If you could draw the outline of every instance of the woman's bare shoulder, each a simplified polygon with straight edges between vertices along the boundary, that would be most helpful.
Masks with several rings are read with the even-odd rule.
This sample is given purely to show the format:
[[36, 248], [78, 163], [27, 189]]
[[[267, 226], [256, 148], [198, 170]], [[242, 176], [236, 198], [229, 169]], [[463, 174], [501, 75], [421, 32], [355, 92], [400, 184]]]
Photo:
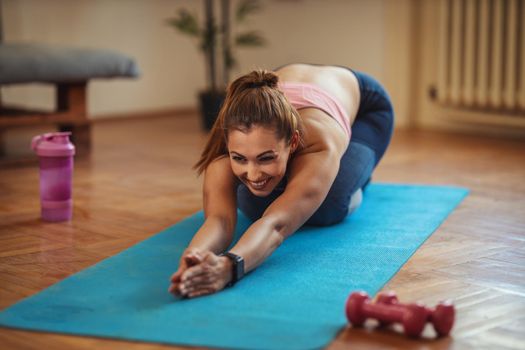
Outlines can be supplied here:
[[227, 154], [224, 154], [212, 160], [206, 169], [206, 171], [219, 171], [223, 170], [224, 171], [228, 166], [229, 168], [229, 159]]
[[217, 188], [228, 188], [235, 187], [237, 183], [237, 178], [234, 174], [232, 170], [229, 158], [226, 154], [222, 156], [217, 158], [210, 163], [206, 169], [204, 173], [205, 189], [206, 187]]
[[206, 217], [214, 216], [225, 218], [235, 226], [236, 218], [236, 179], [233, 173], [227, 156], [222, 156], [211, 162], [206, 169], [204, 175], [203, 198], [203, 204]]

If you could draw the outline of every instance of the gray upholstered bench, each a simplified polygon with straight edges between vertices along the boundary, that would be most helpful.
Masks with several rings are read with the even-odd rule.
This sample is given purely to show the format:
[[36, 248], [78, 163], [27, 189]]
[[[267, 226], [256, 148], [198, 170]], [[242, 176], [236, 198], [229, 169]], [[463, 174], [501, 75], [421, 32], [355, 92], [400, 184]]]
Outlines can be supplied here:
[[[119, 53], [108, 50], [72, 48], [35, 44], [5, 44], [0, 44], [0, 86], [30, 83], [38, 83], [51, 84], [56, 87], [56, 103], [54, 112], [47, 112], [17, 108], [3, 105], [0, 100], [0, 142], [3, 131], [9, 127], [40, 124], [56, 124], [61, 131], [72, 131], [72, 138], [77, 147], [77, 154], [88, 153], [90, 146], [90, 121], [87, 115], [86, 106], [87, 83], [92, 79], [101, 78], [129, 77], [134, 78], [139, 75], [138, 67], [132, 59]], [[0, 156], [2, 148], [0, 143]]]

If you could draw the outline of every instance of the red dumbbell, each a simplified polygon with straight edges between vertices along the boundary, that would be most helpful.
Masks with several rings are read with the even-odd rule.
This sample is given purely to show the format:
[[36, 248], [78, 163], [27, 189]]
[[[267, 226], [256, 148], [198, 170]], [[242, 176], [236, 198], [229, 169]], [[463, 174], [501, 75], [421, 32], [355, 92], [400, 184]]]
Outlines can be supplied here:
[[392, 304], [372, 304], [368, 295], [364, 292], [353, 292], [348, 299], [346, 305], [346, 314], [347, 318], [351, 324], [357, 327], [362, 326], [367, 318], [374, 318], [385, 324], [397, 322], [402, 324], [405, 332], [408, 336], [415, 337], [419, 337], [424, 328], [428, 317], [428, 311], [423, 305], [416, 303], [403, 306]]
[[[453, 326], [455, 317], [455, 308], [451, 301], [445, 301], [440, 303], [434, 308], [426, 307], [427, 313], [427, 322], [431, 322], [438, 336], [447, 336], [450, 332]], [[400, 303], [395, 293], [391, 291], [392, 292], [380, 293], [376, 300], [376, 304], [391, 305], [396, 305], [404, 307], [408, 306]]]

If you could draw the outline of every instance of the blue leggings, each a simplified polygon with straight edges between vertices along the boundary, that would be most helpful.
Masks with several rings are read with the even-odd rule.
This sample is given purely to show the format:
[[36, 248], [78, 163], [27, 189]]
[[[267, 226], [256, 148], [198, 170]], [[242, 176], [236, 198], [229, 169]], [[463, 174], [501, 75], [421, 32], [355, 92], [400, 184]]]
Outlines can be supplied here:
[[[306, 225], [325, 226], [332, 225], [340, 222], [347, 216], [349, 203], [352, 196], [356, 191], [366, 186], [369, 182], [373, 171], [385, 152], [390, 142], [393, 130], [394, 113], [389, 96], [381, 85], [373, 78], [363, 73], [351, 71], [356, 75], [361, 93], [360, 104], [355, 121], [352, 126], [351, 142], [341, 159], [338, 173], [324, 201], [314, 214], [307, 220]], [[248, 217], [254, 221], [260, 218], [266, 209], [286, 189], [286, 176], [268, 197], [258, 197], [252, 194], [244, 184], [240, 184], [237, 190], [237, 200], [240, 210]]]

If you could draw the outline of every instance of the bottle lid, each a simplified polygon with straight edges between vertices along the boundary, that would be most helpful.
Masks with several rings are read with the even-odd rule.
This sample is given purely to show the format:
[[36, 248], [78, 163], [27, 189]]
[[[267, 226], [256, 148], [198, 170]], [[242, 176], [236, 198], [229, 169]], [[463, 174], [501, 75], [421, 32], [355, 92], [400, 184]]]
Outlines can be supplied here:
[[32, 138], [31, 148], [35, 151], [38, 156], [49, 157], [58, 157], [71, 156], [75, 154], [75, 146], [71, 143], [69, 138], [72, 132], [55, 132], [36, 136]]

